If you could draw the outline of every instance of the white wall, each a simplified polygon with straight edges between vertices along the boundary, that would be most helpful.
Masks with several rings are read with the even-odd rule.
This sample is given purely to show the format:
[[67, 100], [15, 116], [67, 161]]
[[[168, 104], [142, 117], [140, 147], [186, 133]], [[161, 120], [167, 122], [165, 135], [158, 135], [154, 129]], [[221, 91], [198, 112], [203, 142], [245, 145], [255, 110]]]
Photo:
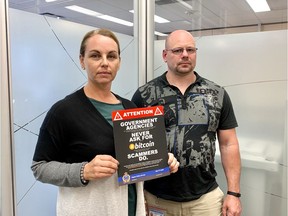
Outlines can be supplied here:
[[[46, 17], [9, 8], [10, 20], [12, 77], [13, 95], [14, 119], [14, 128], [16, 167], [17, 205], [18, 216], [51, 216], [55, 215], [55, 211], [57, 188], [51, 185], [36, 182], [33, 176], [30, 168], [40, 126], [46, 113], [53, 103], [83, 86], [86, 82], [86, 72], [81, 69], [78, 58], [81, 40], [85, 33], [93, 29], [92, 27]], [[137, 87], [138, 79], [135, 62], [135, 53], [133, 37], [115, 33], [120, 41], [121, 51], [121, 67], [115, 80], [113, 86], [113, 92], [130, 99]]]
[[[243, 216], [255, 215], [260, 216], [287, 216], [287, 77], [288, 73], [287, 68], [287, 30], [238, 34], [209, 36], [204, 36], [196, 39], [196, 45], [199, 49], [197, 56], [197, 65], [195, 70], [202, 76], [215, 82], [225, 87], [231, 98], [239, 125], [237, 129], [240, 145], [243, 169], [242, 168], [241, 186], [243, 210]], [[157, 76], [166, 71], [166, 66], [162, 59], [161, 53], [164, 48], [164, 40], [155, 42], [154, 76]], [[216, 156], [219, 183], [223, 190], [226, 191], [226, 184], [225, 177], [220, 162], [219, 151]]]

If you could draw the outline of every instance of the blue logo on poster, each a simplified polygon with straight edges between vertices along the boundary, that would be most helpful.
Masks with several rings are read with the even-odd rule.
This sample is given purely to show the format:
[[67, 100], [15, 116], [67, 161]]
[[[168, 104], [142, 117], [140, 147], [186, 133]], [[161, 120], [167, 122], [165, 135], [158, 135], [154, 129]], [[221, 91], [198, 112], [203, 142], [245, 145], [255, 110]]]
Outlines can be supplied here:
[[130, 181], [130, 176], [126, 171], [122, 177], [123, 182], [125, 183], [129, 183]]

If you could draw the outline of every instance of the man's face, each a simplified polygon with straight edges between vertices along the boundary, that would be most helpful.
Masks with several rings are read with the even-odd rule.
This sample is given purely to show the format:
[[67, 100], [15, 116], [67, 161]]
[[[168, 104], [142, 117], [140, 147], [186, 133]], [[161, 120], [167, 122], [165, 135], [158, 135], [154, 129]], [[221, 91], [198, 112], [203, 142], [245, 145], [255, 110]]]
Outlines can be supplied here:
[[196, 65], [196, 49], [194, 40], [192, 36], [185, 34], [180, 33], [175, 35], [171, 35], [171, 36], [167, 42], [167, 48], [163, 51], [162, 55], [165, 62], [167, 62], [168, 70], [178, 75], [184, 75], [193, 71]]

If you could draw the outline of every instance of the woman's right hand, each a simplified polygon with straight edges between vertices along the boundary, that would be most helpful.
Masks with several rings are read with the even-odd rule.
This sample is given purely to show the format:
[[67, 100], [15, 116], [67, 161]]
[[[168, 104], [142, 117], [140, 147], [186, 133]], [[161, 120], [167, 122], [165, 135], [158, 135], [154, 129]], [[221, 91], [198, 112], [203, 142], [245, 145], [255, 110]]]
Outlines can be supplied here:
[[85, 165], [84, 170], [84, 179], [87, 180], [93, 180], [106, 177], [110, 177], [111, 176], [117, 171], [119, 163], [116, 159], [109, 155], [97, 155], [94, 159]]

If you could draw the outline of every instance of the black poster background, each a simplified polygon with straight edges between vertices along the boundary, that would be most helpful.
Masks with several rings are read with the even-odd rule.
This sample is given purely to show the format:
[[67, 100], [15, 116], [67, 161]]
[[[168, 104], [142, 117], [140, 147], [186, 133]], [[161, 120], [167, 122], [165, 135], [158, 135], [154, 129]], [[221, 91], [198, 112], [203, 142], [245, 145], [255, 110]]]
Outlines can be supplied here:
[[[113, 121], [116, 158], [120, 163], [118, 170], [118, 181], [120, 185], [133, 183], [146, 180], [162, 177], [170, 174], [168, 163], [168, 154], [165, 130], [164, 118], [163, 114], [147, 117], [134, 118], [123, 120]], [[142, 155], [139, 157], [135, 156], [137, 155]]]

